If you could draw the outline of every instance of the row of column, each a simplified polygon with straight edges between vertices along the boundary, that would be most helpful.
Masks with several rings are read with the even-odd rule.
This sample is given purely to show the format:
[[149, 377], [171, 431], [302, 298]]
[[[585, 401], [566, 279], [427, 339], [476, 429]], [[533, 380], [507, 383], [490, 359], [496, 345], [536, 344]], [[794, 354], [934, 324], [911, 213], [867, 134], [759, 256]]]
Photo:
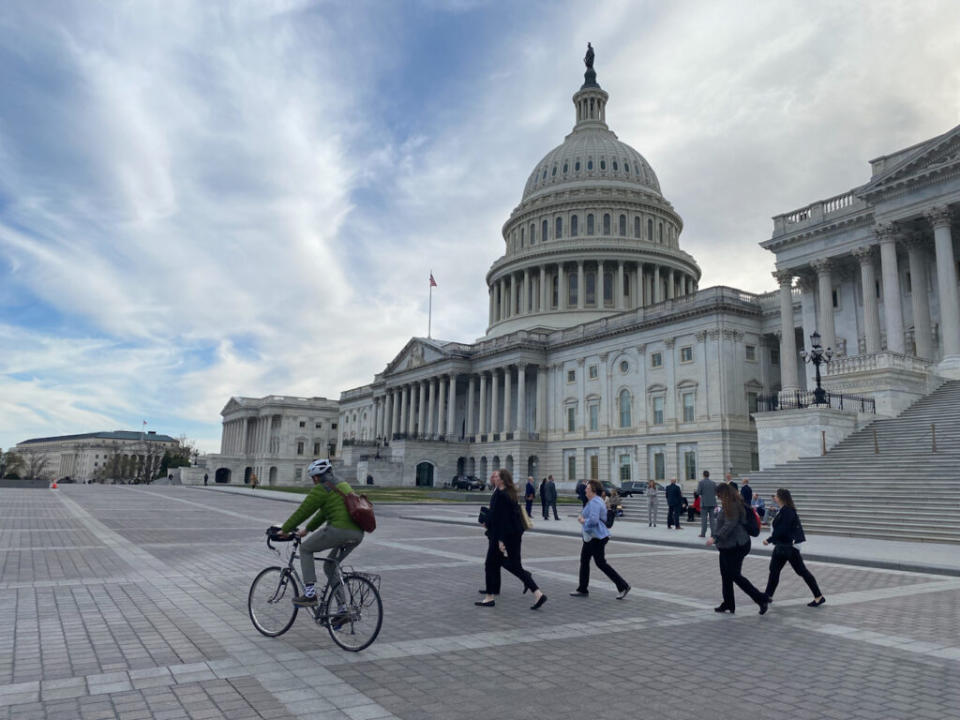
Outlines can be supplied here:
[[[570, 302], [568, 270], [564, 263], [556, 264], [550, 269], [545, 265], [526, 268], [506, 274], [492, 283], [489, 290], [489, 324], [513, 317], [548, 311], [606, 307], [605, 299], [608, 294], [606, 275], [609, 268], [612, 278], [611, 309], [624, 310], [657, 303], [696, 292], [697, 282], [693, 276], [680, 270], [656, 264], [630, 263], [623, 261], [597, 261], [594, 303], [586, 305], [585, 279], [590, 270], [585, 270], [585, 261], [577, 261], [576, 266], [576, 301]], [[553, 286], [555, 278], [558, 290], [556, 304], [553, 299]]]
[[[374, 398], [375, 432], [376, 437], [391, 438], [397, 433], [425, 437], [441, 436], [455, 437], [457, 433], [457, 415], [456, 408], [458, 375], [452, 374], [423, 380], [389, 389], [381, 396]], [[527, 363], [521, 363], [514, 366], [492, 369], [466, 376], [465, 431], [466, 436], [490, 433], [528, 431], [524, 421], [527, 415]], [[537, 366], [535, 428], [537, 432], [542, 432], [546, 411], [546, 375], [543, 367]], [[513, 406], [513, 389], [514, 375], [516, 375], [517, 391], [516, 409]], [[500, 388], [501, 379], [503, 384], [502, 394]]]
[[[927, 284], [926, 242], [921, 236], [904, 237], [893, 224], [875, 227], [875, 234], [880, 252], [882, 291], [888, 351], [905, 354], [905, 333], [900, 301], [901, 295], [897, 250], [898, 241], [906, 245], [912, 289], [911, 296], [917, 356], [928, 360], [934, 357], [929, 300], [926, 292]], [[924, 215], [933, 228], [937, 275], [937, 284], [944, 358], [960, 356], [960, 296], [957, 285], [957, 271], [953, 249], [950, 211], [942, 206], [931, 209]], [[880, 319], [875, 289], [874, 245], [857, 248], [854, 252], [860, 267], [866, 353], [873, 354], [881, 351]], [[774, 273], [780, 285], [781, 317], [781, 366], [784, 390], [797, 387], [797, 351], [794, 333], [787, 330], [794, 328], [791, 289], [794, 272], [788, 270]], [[837, 348], [832, 295], [833, 289], [831, 274], [833, 267], [830, 259], [822, 259], [811, 264], [817, 275], [818, 307], [818, 325], [823, 347]]]
[[248, 431], [249, 418], [242, 418], [224, 423], [222, 433], [221, 454], [242, 454], [246, 452], [246, 443]]

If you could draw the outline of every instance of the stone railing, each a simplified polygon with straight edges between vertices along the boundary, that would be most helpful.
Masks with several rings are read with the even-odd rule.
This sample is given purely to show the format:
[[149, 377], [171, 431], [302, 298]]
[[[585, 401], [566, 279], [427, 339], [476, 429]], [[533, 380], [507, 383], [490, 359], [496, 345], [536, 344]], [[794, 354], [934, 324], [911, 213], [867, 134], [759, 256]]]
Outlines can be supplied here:
[[825, 377], [835, 377], [847, 374], [869, 372], [884, 370], [902, 370], [925, 374], [929, 372], [933, 363], [924, 359], [892, 352], [887, 351], [873, 354], [834, 358], [829, 364], [825, 365]]
[[867, 209], [867, 204], [856, 196], [853, 190], [824, 200], [815, 202], [803, 208], [774, 217], [774, 237], [792, 232], [800, 227], [815, 224], [827, 219]]

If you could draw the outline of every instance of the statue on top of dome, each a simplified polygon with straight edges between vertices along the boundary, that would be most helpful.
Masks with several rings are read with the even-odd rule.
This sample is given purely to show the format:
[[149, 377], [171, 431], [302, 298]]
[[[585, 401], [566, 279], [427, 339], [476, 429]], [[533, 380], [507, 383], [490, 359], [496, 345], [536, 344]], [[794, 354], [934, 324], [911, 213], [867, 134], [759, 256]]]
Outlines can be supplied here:
[[584, 63], [588, 69], [593, 69], [594, 59], [594, 51], [590, 42], [588, 42], [587, 52], [584, 58]]

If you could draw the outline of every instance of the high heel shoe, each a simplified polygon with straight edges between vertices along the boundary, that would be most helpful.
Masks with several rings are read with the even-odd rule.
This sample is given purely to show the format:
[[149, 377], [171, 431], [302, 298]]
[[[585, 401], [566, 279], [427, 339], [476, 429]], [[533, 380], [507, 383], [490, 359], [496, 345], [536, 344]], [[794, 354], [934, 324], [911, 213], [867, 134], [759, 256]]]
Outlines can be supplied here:
[[540, 608], [547, 600], [547, 596], [545, 594], [541, 594], [540, 598], [529, 608], [532, 610], [536, 610]]

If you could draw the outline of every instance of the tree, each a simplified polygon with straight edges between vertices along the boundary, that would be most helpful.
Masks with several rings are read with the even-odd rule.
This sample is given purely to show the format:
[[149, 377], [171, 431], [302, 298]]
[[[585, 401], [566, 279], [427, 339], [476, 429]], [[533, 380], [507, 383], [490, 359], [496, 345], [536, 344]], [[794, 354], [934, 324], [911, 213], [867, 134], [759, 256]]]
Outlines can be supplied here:
[[195, 443], [187, 438], [186, 435], [181, 435], [178, 440], [176, 446], [166, 451], [163, 456], [160, 467], [160, 476], [165, 476], [170, 469], [180, 467], [191, 467], [191, 461], [198, 453]]
[[27, 479], [39, 479], [45, 473], [49, 460], [47, 454], [37, 453], [29, 453], [24, 463], [24, 474]]
[[12, 449], [5, 452], [0, 452], [0, 477], [7, 478], [19, 478], [24, 469], [24, 457]]

